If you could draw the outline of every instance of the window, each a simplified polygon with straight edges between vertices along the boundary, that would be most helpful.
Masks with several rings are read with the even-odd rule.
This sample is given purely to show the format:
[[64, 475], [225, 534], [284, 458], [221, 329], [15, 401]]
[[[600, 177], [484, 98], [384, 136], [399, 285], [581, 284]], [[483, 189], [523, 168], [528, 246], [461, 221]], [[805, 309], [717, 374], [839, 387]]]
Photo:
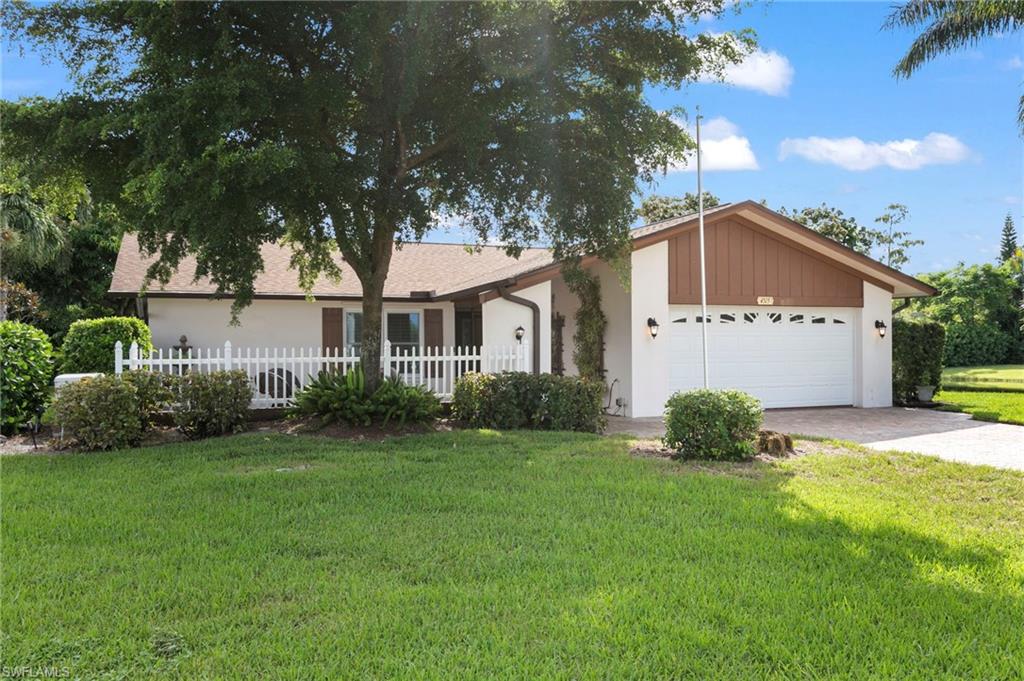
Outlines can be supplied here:
[[768, 317], [773, 324], [777, 324], [782, 322], [782, 313], [768, 313]]
[[804, 314], [791, 314], [789, 317], [789, 322], [795, 324], [804, 324]]
[[827, 322], [826, 321], [825, 317], [821, 316], [812, 316], [811, 324], [824, 324]]
[[720, 323], [731, 323], [735, 322], [735, 315], [728, 313], [721, 313], [720, 316]]
[[743, 319], [744, 323], [750, 324], [755, 322], [759, 317], [759, 313], [744, 312], [743, 315]]
[[344, 332], [345, 348], [347, 354], [359, 354], [360, 350], [362, 329], [362, 312], [357, 312], [349, 311], [345, 313], [345, 328]]
[[845, 324], [845, 321], [841, 319], [837, 318], [834, 318], [833, 320], [833, 324]]
[[418, 355], [420, 347], [420, 333], [421, 325], [419, 312], [389, 312], [386, 316], [385, 339], [391, 343], [394, 354], [409, 355], [407, 354]]

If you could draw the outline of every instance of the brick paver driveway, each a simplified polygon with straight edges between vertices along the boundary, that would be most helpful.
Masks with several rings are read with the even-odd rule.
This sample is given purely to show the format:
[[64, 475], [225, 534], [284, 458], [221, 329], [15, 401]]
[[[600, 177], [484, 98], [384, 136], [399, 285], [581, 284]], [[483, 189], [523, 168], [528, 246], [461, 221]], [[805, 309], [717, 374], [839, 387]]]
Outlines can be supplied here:
[[[773, 409], [765, 412], [765, 428], [788, 433], [818, 436], [853, 441], [878, 450], [895, 450], [921, 453], [953, 461], [1024, 470], [1024, 427], [975, 421], [965, 414], [919, 409], [894, 408], [858, 409], [850, 408]], [[660, 417], [635, 419], [609, 418], [609, 432], [630, 433], [644, 437], [660, 437], [664, 432]]]

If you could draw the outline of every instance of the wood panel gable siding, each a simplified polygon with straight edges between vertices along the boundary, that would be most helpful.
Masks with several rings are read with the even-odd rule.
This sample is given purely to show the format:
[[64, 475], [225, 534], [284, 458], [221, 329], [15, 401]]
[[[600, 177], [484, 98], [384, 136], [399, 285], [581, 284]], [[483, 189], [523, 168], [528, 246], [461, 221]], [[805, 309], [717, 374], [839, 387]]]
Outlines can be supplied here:
[[[756, 305], [759, 297], [773, 297], [773, 305], [798, 306], [863, 307], [863, 278], [842, 266], [826, 260], [820, 255], [782, 238], [740, 218], [719, 220], [705, 227], [708, 304]], [[668, 240], [669, 304], [696, 304], [700, 302], [699, 236], [696, 229], [691, 229]]]

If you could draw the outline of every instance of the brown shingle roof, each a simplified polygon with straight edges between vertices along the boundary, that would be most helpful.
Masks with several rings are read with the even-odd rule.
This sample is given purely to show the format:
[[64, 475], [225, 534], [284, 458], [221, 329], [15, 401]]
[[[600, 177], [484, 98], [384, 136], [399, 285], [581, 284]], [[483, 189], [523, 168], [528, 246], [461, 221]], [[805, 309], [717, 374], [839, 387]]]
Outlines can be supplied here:
[[[467, 246], [455, 244], [408, 243], [395, 250], [384, 292], [386, 298], [411, 298], [413, 292], [430, 292], [435, 296], [442, 296], [500, 281], [552, 263], [551, 251], [541, 248], [525, 249], [519, 259], [510, 258], [500, 246], [485, 246], [467, 251]], [[306, 294], [299, 285], [297, 273], [290, 265], [291, 250], [278, 244], [264, 244], [261, 249], [264, 268], [255, 279], [255, 293], [260, 296], [302, 296]], [[156, 257], [141, 254], [135, 234], [126, 234], [122, 242], [109, 291], [114, 294], [135, 294], [142, 289], [147, 269]], [[165, 294], [208, 295], [215, 293], [215, 286], [207, 277], [193, 282], [196, 265], [194, 257], [187, 257], [180, 265], [167, 284], [151, 283], [148, 292]], [[360, 297], [362, 292], [360, 283], [354, 272], [339, 256], [335, 259], [342, 271], [341, 281], [332, 281], [322, 276], [313, 287], [313, 295], [323, 297]]]

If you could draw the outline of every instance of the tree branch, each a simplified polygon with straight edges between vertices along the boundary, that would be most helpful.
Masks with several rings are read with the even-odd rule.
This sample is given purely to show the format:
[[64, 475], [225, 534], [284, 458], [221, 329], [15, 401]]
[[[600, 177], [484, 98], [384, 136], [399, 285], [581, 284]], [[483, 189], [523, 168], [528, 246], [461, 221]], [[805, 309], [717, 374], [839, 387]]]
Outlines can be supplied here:
[[447, 150], [454, 142], [456, 138], [455, 134], [450, 134], [433, 144], [428, 146], [420, 152], [407, 159], [403, 159], [397, 174], [396, 179], [401, 179], [410, 172], [423, 165], [435, 157]]

